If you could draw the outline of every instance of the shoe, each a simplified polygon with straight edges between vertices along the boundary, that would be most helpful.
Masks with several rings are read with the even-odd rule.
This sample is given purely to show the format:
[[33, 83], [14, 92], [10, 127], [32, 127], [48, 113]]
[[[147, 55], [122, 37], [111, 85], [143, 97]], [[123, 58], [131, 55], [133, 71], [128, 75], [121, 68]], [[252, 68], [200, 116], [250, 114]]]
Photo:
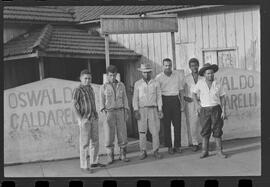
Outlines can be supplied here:
[[179, 153], [183, 152], [182, 151], [180, 147], [175, 147], [174, 150], [174, 152]]
[[205, 158], [209, 156], [208, 152], [204, 151], [203, 150], [200, 156], [201, 159]]
[[221, 138], [215, 138], [216, 142], [217, 155], [221, 158], [227, 158], [227, 155], [223, 153], [222, 148], [222, 143]]
[[112, 151], [108, 153], [107, 156], [107, 164], [106, 165], [112, 164], [114, 161], [114, 152]]
[[81, 168], [81, 170], [82, 172], [90, 174], [93, 173], [93, 170], [89, 168]]
[[126, 158], [126, 148], [120, 148], [120, 158], [119, 159], [125, 162], [129, 162], [129, 160], [130, 159]]
[[202, 152], [200, 156], [200, 159], [202, 159], [209, 156], [208, 152], [209, 142], [209, 137], [205, 137], [203, 138], [202, 147]]
[[155, 159], [161, 159], [163, 156], [157, 151], [155, 151], [154, 154]]
[[146, 158], [147, 156], [147, 154], [145, 150], [141, 151], [141, 155], [140, 153], [139, 159], [142, 160]]
[[199, 145], [193, 145], [192, 147], [192, 151], [195, 152], [199, 150]]
[[99, 163], [95, 163], [97, 164], [91, 164], [90, 167], [93, 168], [101, 167], [105, 167], [106, 165]]
[[168, 150], [169, 155], [170, 154], [174, 154], [174, 151], [172, 147], [169, 147]]

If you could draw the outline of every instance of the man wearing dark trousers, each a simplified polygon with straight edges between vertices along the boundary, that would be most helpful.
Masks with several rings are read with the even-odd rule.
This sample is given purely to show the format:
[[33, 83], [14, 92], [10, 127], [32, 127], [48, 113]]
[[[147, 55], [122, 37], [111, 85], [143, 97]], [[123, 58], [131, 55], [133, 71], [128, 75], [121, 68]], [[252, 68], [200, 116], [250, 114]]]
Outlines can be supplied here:
[[[224, 124], [223, 120], [227, 118], [226, 114], [225, 97], [225, 92], [222, 86], [218, 81], [214, 79], [214, 73], [218, 71], [218, 65], [206, 63], [199, 71], [199, 75], [204, 76], [204, 79], [199, 80], [192, 91], [193, 93], [193, 99], [195, 102], [198, 114], [200, 119], [200, 123], [202, 127], [201, 133], [200, 133], [203, 138], [202, 149], [202, 153], [200, 158], [204, 158], [208, 156], [209, 139], [212, 133], [216, 141], [217, 154], [222, 158], [228, 157], [222, 151], [222, 143], [221, 138], [223, 133], [222, 129]], [[198, 99], [201, 99], [199, 104]]]
[[[172, 60], [166, 57], [163, 61], [163, 72], [162, 72], [156, 76], [156, 80], [160, 83], [162, 98], [163, 107], [162, 108], [164, 116], [163, 119], [164, 131], [165, 145], [168, 149], [169, 154], [174, 154], [174, 152], [181, 153], [181, 112], [185, 106], [180, 104], [184, 102], [183, 98], [184, 80], [181, 80], [180, 75], [176, 71], [172, 71]], [[172, 145], [171, 131], [171, 122], [174, 127], [174, 149]]]

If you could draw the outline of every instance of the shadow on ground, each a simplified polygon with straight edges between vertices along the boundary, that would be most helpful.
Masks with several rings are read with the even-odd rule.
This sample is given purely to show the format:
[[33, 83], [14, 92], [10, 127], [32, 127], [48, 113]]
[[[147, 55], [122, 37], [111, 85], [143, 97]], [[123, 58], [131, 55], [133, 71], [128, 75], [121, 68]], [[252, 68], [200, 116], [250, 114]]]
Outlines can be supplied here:
[[[224, 151], [228, 156], [228, 158], [232, 157], [233, 155], [254, 150], [260, 149], [261, 148], [260, 141], [261, 143], [261, 138], [259, 137], [255, 137], [257, 138], [242, 139], [228, 140], [223, 142], [223, 147]], [[148, 156], [146, 159], [142, 160], [139, 159], [139, 152], [135, 153], [131, 150], [131, 154], [127, 154], [127, 156], [130, 160], [129, 162], [125, 162], [118, 160], [119, 156], [120, 155], [116, 155], [115, 158], [116, 159], [114, 163], [106, 166], [107, 169], [121, 167], [129, 165], [133, 165], [145, 163], [153, 162], [157, 161], [153, 156], [150, 150], [151, 150], [151, 144], [150, 144], [146, 147], [148, 147]], [[198, 160], [201, 150], [194, 152], [193, 152], [190, 147], [183, 147], [183, 149], [182, 153], [176, 153], [172, 155], [168, 154], [167, 150], [168, 149], [164, 147], [160, 149], [160, 152], [163, 156], [162, 160], [163, 159], [168, 159], [185, 156], [194, 155], [198, 155]], [[209, 156], [215, 156], [215, 143], [211, 141], [210, 146], [210, 152]], [[100, 159], [102, 163], [106, 163], [106, 156], [101, 156]], [[231, 150], [225, 151], [228, 149], [233, 149]], [[257, 145], [252, 145], [252, 144], [256, 144]]]

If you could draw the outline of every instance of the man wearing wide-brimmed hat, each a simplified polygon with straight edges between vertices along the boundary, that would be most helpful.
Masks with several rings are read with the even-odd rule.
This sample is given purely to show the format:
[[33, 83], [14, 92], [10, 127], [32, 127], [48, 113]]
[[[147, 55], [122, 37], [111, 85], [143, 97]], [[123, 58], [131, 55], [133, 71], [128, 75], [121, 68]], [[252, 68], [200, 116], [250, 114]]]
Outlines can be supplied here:
[[135, 82], [134, 91], [133, 101], [134, 115], [138, 121], [138, 125], [140, 144], [140, 149], [141, 153], [140, 155], [140, 159], [144, 159], [147, 157], [146, 146], [146, 136], [148, 127], [151, 134], [152, 134], [153, 146], [153, 154], [156, 159], [160, 159], [162, 157], [158, 151], [159, 149], [159, 138], [160, 124], [160, 120], [163, 116], [162, 109], [162, 104], [161, 91], [159, 83], [155, 80], [151, 78], [152, 69], [150, 64], [141, 64], [140, 68], [137, 69], [142, 72], [142, 79]]
[[[222, 143], [221, 139], [223, 132], [222, 130], [223, 126], [223, 120], [226, 119], [225, 97], [225, 93], [223, 88], [221, 84], [214, 79], [214, 73], [218, 71], [218, 65], [206, 63], [199, 71], [199, 75], [204, 76], [204, 79], [198, 81], [193, 90], [192, 89], [193, 94], [193, 98], [195, 102], [198, 114], [200, 119], [200, 123], [202, 127], [201, 133], [200, 133], [203, 138], [202, 149], [202, 153], [200, 158], [204, 158], [208, 156], [208, 152], [209, 140], [212, 132], [215, 139], [217, 151], [218, 155], [223, 158], [228, 157], [222, 151]], [[200, 100], [200, 104], [198, 101], [198, 96]]]

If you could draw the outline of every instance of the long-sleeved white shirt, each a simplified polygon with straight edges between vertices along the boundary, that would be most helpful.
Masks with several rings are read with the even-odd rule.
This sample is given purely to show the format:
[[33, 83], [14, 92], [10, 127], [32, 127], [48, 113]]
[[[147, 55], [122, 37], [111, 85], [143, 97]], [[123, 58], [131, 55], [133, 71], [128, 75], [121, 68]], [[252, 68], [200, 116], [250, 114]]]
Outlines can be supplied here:
[[138, 110], [140, 107], [144, 107], [157, 106], [159, 111], [163, 110], [162, 109], [162, 102], [161, 91], [159, 83], [159, 82], [155, 81], [157, 80], [151, 79], [147, 84], [142, 78], [135, 83], [134, 89], [133, 102], [133, 106], [134, 110]]

